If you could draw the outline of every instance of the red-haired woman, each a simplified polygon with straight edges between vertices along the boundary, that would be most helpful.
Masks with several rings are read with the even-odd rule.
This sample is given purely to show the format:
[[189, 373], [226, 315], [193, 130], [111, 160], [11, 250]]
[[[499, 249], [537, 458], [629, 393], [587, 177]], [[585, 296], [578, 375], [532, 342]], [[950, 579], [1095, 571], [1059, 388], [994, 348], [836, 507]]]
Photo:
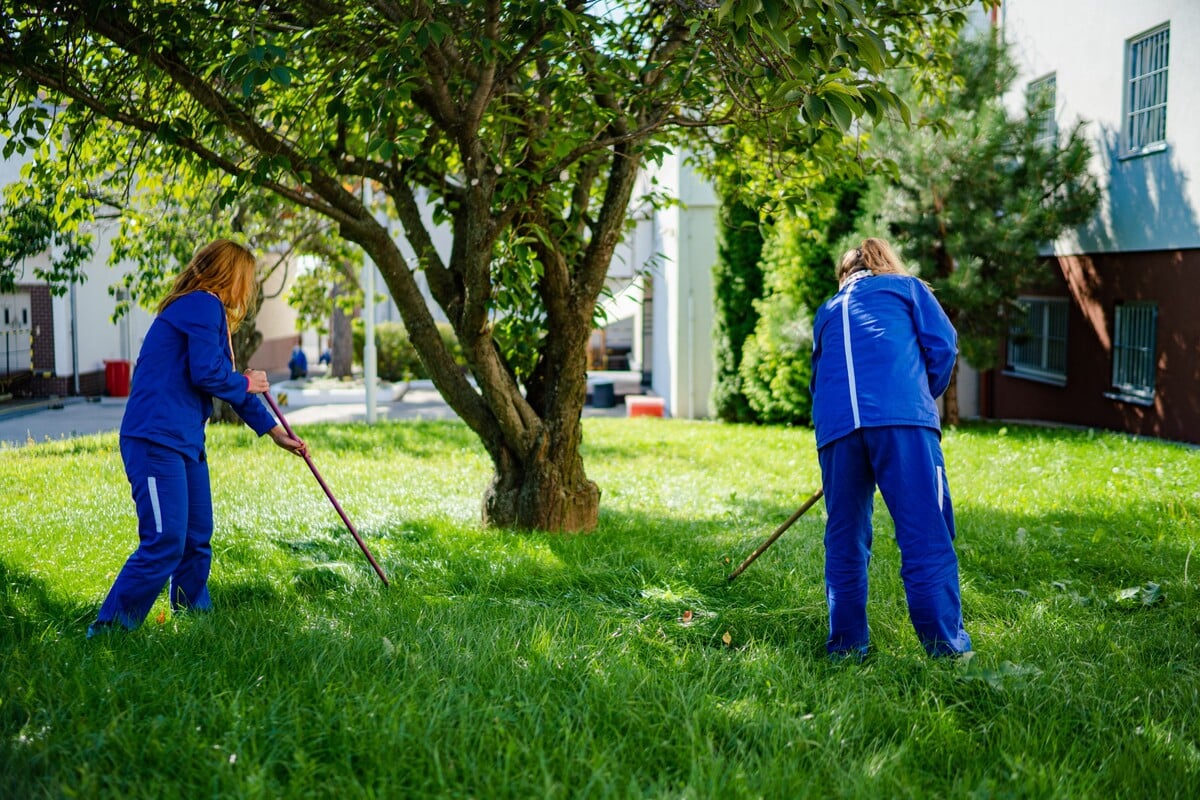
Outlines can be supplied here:
[[266, 374], [258, 370], [235, 371], [230, 334], [244, 318], [257, 290], [254, 254], [230, 240], [217, 240], [200, 249], [176, 280], [147, 333], [133, 372], [131, 389], [120, 431], [120, 449], [138, 515], [139, 545], [124, 564], [87, 635], [118, 626], [129, 629], [140, 625], [166, 584], [173, 609], [211, 609], [207, 583], [211, 563], [212, 501], [205, 447], [205, 424], [212, 414], [214, 396], [227, 402], [258, 435], [268, 434], [277, 446], [301, 456], [307, 452], [305, 443], [288, 435], [257, 395], [270, 389]]

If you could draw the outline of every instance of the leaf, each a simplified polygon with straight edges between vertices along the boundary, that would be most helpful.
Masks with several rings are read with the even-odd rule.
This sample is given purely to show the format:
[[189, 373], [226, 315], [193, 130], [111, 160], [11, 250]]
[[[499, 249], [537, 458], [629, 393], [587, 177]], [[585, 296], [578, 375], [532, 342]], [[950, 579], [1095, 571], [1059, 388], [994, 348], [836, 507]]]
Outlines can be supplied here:
[[803, 101], [804, 118], [809, 124], [814, 125], [820, 122], [824, 115], [825, 105], [821, 98], [814, 95], [810, 95]]
[[1003, 661], [997, 669], [989, 669], [977, 664], [973, 659], [966, 662], [960, 676], [961, 680], [982, 682], [996, 690], [1005, 690], [1006, 688], [1024, 686], [1032, 679], [1039, 677], [1043, 673], [1039, 668], [1018, 664], [1008, 661]]
[[272, 81], [284, 87], [290, 86], [292, 76], [290, 71], [287, 67], [276, 65], [271, 68], [269, 72], [269, 76]]
[[1135, 601], [1139, 602], [1144, 606], [1149, 607], [1162, 602], [1165, 598], [1160, 585], [1154, 582], [1148, 582], [1141, 586], [1124, 588], [1117, 592], [1117, 603]]
[[731, 635], [727, 630], [722, 637], [722, 641], [724, 645], [729, 646], [731, 645], [732, 639]]
[[854, 111], [843, 97], [837, 94], [830, 94], [823, 98], [839, 128], [844, 132], [848, 132], [854, 120]]

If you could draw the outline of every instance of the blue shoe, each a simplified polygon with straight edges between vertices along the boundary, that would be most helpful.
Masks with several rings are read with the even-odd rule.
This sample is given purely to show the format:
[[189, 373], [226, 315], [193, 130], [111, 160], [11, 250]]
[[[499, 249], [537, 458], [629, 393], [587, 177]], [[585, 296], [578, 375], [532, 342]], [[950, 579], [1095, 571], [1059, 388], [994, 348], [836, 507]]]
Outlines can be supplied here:
[[870, 654], [870, 647], [854, 647], [854, 648], [834, 650], [828, 653], [829, 660], [836, 664], [844, 663], [863, 664]]
[[97, 635], [107, 633], [116, 630], [117, 626], [112, 622], [100, 622], [98, 621], [88, 626], [86, 638], [90, 640]]

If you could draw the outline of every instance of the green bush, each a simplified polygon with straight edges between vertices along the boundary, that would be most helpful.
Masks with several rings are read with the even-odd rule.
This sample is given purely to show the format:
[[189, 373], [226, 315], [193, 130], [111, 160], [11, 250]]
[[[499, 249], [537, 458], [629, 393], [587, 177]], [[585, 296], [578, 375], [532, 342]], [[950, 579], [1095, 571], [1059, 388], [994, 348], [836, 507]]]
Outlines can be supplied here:
[[793, 218], [778, 221], [764, 247], [763, 268], [768, 283], [765, 296], [754, 303], [758, 318], [753, 332], [744, 342], [739, 373], [742, 390], [758, 422], [769, 424], [809, 424], [811, 417], [811, 399], [809, 391], [812, 343], [811, 313], [804, 302], [803, 286], [806, 274], [813, 271], [814, 253], [820, 251], [820, 245], [802, 221]]
[[[377, 374], [380, 379], [393, 382], [429, 378], [429, 374], [421, 360], [403, 324], [396, 322], [382, 322], [375, 325], [375, 333], [377, 364]], [[438, 323], [437, 327], [443, 342], [450, 351], [456, 363], [465, 367], [466, 361], [452, 328], [448, 323]], [[361, 319], [355, 319], [352, 326], [355, 356], [358, 363], [362, 363], [365, 340], [364, 324]]]
[[795, 298], [777, 293], [758, 303], [760, 317], [755, 331], [746, 341], [743, 347], [740, 371], [743, 392], [760, 423], [806, 425], [811, 422], [811, 395], [809, 389], [811, 373], [812, 327], [807, 311]]
[[728, 195], [723, 201], [718, 261], [713, 270], [714, 292], [714, 357], [716, 364], [711, 399], [719, 419], [730, 422], [749, 422], [755, 419], [743, 389], [740, 369], [746, 339], [753, 333], [758, 317], [754, 303], [763, 296], [763, 270], [760, 264], [764, 241], [757, 210]]

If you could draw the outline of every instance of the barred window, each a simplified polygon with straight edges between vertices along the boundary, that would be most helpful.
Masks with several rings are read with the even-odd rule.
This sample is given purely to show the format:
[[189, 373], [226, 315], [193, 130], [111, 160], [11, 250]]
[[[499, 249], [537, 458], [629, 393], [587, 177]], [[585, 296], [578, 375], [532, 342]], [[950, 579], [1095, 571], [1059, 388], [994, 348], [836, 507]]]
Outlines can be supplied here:
[[1018, 301], [1025, 313], [1010, 330], [1008, 341], [1008, 368], [1015, 374], [1060, 382], [1065, 381], [1067, 372], [1067, 335], [1068, 301], [1063, 298], [1022, 298]]
[[1113, 359], [1112, 382], [1115, 391], [1121, 395], [1143, 400], [1152, 400], [1154, 396], [1156, 371], [1155, 359], [1157, 304], [1152, 302], [1132, 302], [1119, 304], [1115, 307], [1113, 341]]
[[1166, 143], [1166, 124], [1170, 27], [1166, 25], [1128, 42], [1128, 85], [1126, 95], [1125, 145], [1127, 154], [1134, 154], [1158, 148]]
[[1028, 111], [1036, 126], [1035, 143], [1051, 147], [1056, 143], [1058, 131], [1056, 117], [1056, 75], [1053, 74], [1028, 83], [1026, 95]]

